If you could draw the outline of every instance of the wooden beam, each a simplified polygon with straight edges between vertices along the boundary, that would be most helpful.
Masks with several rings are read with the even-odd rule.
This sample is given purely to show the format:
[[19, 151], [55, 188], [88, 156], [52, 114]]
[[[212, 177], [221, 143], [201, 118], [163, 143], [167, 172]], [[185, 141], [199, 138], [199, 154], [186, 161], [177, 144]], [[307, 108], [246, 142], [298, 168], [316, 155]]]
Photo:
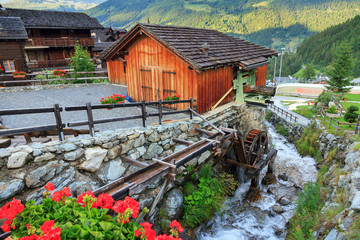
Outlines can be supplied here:
[[258, 94], [268, 96], [274, 96], [275, 94], [275, 87], [258, 86], [248, 85], [244, 85], [243, 88], [243, 92], [246, 93]]
[[132, 159], [126, 156], [122, 156], [120, 157], [121, 159], [122, 160], [132, 165], [136, 166], [140, 168], [144, 168], [150, 165], [148, 164], [147, 163]]
[[156, 162], [160, 164], [168, 166], [174, 169], [176, 169], [176, 165], [166, 162], [163, 161], [155, 158], [151, 159], [155, 162]]
[[188, 141], [181, 139], [176, 138], [172, 138], [172, 140], [173, 142], [183, 144], [189, 146], [194, 144], [194, 142]]
[[224, 96], [220, 98], [220, 100], [210, 109], [213, 110], [226, 98], [228, 94], [230, 94], [233, 89], [233, 85], [224, 95]]

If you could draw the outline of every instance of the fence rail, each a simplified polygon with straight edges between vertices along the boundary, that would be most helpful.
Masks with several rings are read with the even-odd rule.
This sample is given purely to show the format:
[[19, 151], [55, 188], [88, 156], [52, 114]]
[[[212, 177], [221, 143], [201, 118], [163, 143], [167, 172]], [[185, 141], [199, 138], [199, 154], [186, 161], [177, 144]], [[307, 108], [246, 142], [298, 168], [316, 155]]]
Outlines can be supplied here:
[[[348, 129], [341, 129], [340, 127], [341, 125], [350, 126], [356, 126], [355, 129], [355, 135], [356, 133], [357, 135], [358, 131], [360, 136], [359, 125], [360, 119], [360, 115], [358, 115], [357, 123], [346, 123], [340, 122], [334, 118], [332, 117], [328, 117], [324, 111], [322, 109], [321, 114], [323, 118], [323, 124], [326, 126], [327, 123], [329, 123], [328, 127], [333, 126], [336, 130], [335, 134], [337, 134], [339, 130], [350, 130]], [[336, 123], [336, 125], [332, 123], [332, 122]], [[329, 120], [327, 119], [325, 118], [329, 118]]]
[[280, 108], [273, 104], [267, 104], [268, 108], [271, 109], [271, 108], [276, 112], [277, 112], [282, 115], [285, 116], [285, 120], [287, 118], [289, 118], [290, 121], [294, 120], [295, 124], [297, 121], [298, 117]]
[[[56, 129], [60, 140], [64, 142], [64, 132], [63, 128], [67, 125], [69, 127], [84, 126], [89, 125], [90, 135], [94, 136], [95, 131], [94, 126], [96, 124], [108, 123], [122, 121], [137, 119], [142, 119], [142, 126], [146, 127], [147, 123], [146, 122], [148, 117], [159, 117], [159, 124], [163, 125], [163, 116], [176, 114], [189, 113], [190, 119], [194, 117], [192, 112], [194, 100], [191, 98], [188, 100], [162, 101], [161, 99], [158, 101], [146, 102], [143, 99], [142, 102], [105, 105], [91, 105], [91, 103], [87, 103], [83, 106], [75, 106], [62, 108], [56, 103], [53, 108], [44, 108], [22, 109], [12, 109], [0, 110], [0, 116], [5, 115], [31, 114], [42, 113], [54, 113], [56, 124], [21, 128], [0, 130], [0, 136], [7, 136], [23, 134]], [[124, 108], [128, 107], [141, 107], [141, 115], [135, 115], [122, 117], [101, 119], [93, 119], [93, 110], [103, 109]], [[70, 122], [66, 124], [62, 122], [60, 113], [64, 110], [68, 112], [77, 111], [87, 111], [87, 120], [74, 122]], [[182, 104], [184, 103], [189, 103], [189, 107], [187, 110], [163, 111], [164, 106], [176, 104]], [[158, 113], [146, 113], [146, 107], [151, 105], [154, 106], [158, 106]]]
[[[27, 83], [31, 84], [38, 83], [42, 84], [48, 82], [53, 82], [68, 81], [69, 84], [76, 80], [83, 80], [86, 84], [88, 80], [100, 80], [104, 81], [109, 78], [108, 77], [108, 72], [106, 71], [93, 71], [91, 72], [65, 72], [65, 73], [64, 77], [60, 78], [49, 78], [49, 76], [54, 76], [53, 73], [29, 73], [25, 74], [31, 79], [8, 80], [10, 81], [0, 81], [0, 85], [6, 86], [6, 84], [15, 83]], [[11, 77], [14, 75], [10, 74], [0, 74], [0, 77]], [[81, 77], [72, 77], [70, 76], [75, 74], [81, 74], [85, 75]], [[45, 79], [35, 79], [37, 78], [35, 77], [40, 75], [45, 76]], [[91, 74], [100, 75], [99, 77], [92, 76], [88, 76]]]

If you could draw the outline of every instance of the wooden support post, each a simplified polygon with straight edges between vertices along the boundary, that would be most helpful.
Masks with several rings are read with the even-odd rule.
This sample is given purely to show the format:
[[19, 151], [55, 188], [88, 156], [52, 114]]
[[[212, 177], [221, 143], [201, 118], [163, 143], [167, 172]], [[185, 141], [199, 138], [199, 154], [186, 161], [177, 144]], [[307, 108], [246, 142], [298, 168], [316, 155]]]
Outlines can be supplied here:
[[84, 76], [85, 80], [84, 78], [85, 82], [86, 85], [87, 83], [87, 77], [86, 79], [87, 75], [85, 72]]
[[339, 122], [337, 122], [336, 133], [335, 133], [337, 136], [339, 127]]
[[[356, 133], [360, 130], [359, 129], [360, 115], [358, 115], [357, 123], [356, 126], [355, 130], [355, 134], [358, 134]], [[360, 133], [360, 132], [359, 131], [359, 133]]]
[[154, 201], [147, 216], [152, 216], [152, 215], [154, 212], [156, 206], [161, 199], [163, 195], [164, 194], [167, 187], [170, 182], [169, 178], [167, 178], [164, 183], [159, 193], [154, 200]]
[[91, 103], [87, 102], [89, 103], [86, 103], [87, 113], [88, 118], [88, 122], [90, 134], [93, 138], [94, 134], [94, 124], [92, 110]]
[[159, 104], [159, 124], [162, 125], [162, 99], [160, 99], [158, 100]]
[[146, 109], [145, 100], [141, 100], [142, 106], [141, 104], [142, 110], [142, 119], [143, 127], [146, 127]]
[[54, 107], [54, 113], [56, 121], [57, 131], [58, 131], [59, 139], [60, 141], [64, 141], [65, 140], [64, 136], [63, 127], [60, 111], [59, 105], [57, 104], [55, 104]]
[[[193, 99], [191, 96], [190, 101], [190, 109], [193, 109]], [[190, 117], [191, 121], [193, 118], [193, 114], [190, 110], [189, 112]]]
[[32, 141], [31, 137], [29, 133], [24, 133], [24, 137], [26, 141], [26, 143], [32, 143]]

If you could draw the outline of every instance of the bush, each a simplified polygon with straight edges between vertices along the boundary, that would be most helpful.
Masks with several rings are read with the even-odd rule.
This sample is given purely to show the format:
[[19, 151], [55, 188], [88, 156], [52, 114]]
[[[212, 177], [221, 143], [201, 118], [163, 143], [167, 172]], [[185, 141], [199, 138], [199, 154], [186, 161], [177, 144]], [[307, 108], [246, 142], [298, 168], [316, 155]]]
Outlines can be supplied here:
[[275, 124], [276, 132], [284, 136], [287, 136], [289, 134], [286, 128], [287, 127], [276, 125]]
[[315, 104], [319, 103], [320, 102], [324, 104], [324, 106], [328, 106], [330, 101], [333, 101], [334, 93], [333, 93], [329, 91], [325, 91], [325, 90], [317, 97], [319, 98], [315, 99]]
[[332, 106], [326, 110], [326, 112], [334, 114], [337, 113], [336, 105], [335, 107], [334, 105]]
[[[74, 48], [74, 50], [75, 50], [70, 62], [70, 67], [74, 69], [74, 72], [90, 72], [95, 70], [95, 68], [94, 64], [91, 60], [90, 55], [87, 49], [82, 47], [80, 44], [76, 44]], [[72, 74], [71, 76], [74, 78], [78, 78], [85, 77], [85, 75], [83, 74]], [[82, 80], [73, 80], [72, 83], [83, 83], [86, 81]], [[87, 82], [92, 84], [94, 80], [88, 80]], [[87, 74], [86, 77], [90, 77], [94, 75], [92, 74]]]
[[296, 148], [297, 146], [298, 152], [302, 155], [308, 155], [315, 158], [319, 161], [320, 153], [318, 143], [317, 141], [321, 132], [321, 130], [316, 128], [317, 127], [313, 124], [308, 127], [305, 128], [300, 138], [296, 143]]
[[353, 123], [357, 121], [358, 115], [356, 112], [360, 109], [356, 106], [350, 106], [347, 110], [347, 111], [344, 115], [344, 120], [350, 123]]
[[268, 111], [265, 117], [266, 120], [269, 121], [270, 121], [271, 117], [271, 111]]

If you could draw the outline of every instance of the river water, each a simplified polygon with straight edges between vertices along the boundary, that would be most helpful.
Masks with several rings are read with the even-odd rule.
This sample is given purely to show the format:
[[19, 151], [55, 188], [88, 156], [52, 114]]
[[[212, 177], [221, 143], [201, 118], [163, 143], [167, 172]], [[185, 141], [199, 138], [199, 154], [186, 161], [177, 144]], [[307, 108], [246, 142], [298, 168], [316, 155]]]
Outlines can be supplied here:
[[[271, 138], [272, 147], [278, 150], [277, 157], [275, 161], [275, 175], [286, 175], [285, 181], [278, 178], [277, 183], [269, 186], [265, 186], [261, 185], [262, 199], [253, 204], [243, 199], [250, 186], [250, 182], [245, 183], [240, 185], [234, 196], [226, 200], [223, 207], [214, 217], [214, 218], [199, 228], [196, 233], [198, 239], [203, 240], [270, 240], [285, 239], [286, 235], [286, 224], [293, 215], [295, 210], [297, 194], [298, 190], [306, 183], [316, 180], [317, 171], [315, 165], [315, 159], [308, 157], [301, 157], [293, 144], [288, 143], [284, 137], [277, 133], [272, 125], [267, 122], [268, 132]], [[281, 207], [285, 210], [282, 214], [277, 214], [271, 209], [281, 197], [285, 197], [290, 200], [290, 204]], [[267, 169], [263, 169], [262, 175], [265, 175]]]

